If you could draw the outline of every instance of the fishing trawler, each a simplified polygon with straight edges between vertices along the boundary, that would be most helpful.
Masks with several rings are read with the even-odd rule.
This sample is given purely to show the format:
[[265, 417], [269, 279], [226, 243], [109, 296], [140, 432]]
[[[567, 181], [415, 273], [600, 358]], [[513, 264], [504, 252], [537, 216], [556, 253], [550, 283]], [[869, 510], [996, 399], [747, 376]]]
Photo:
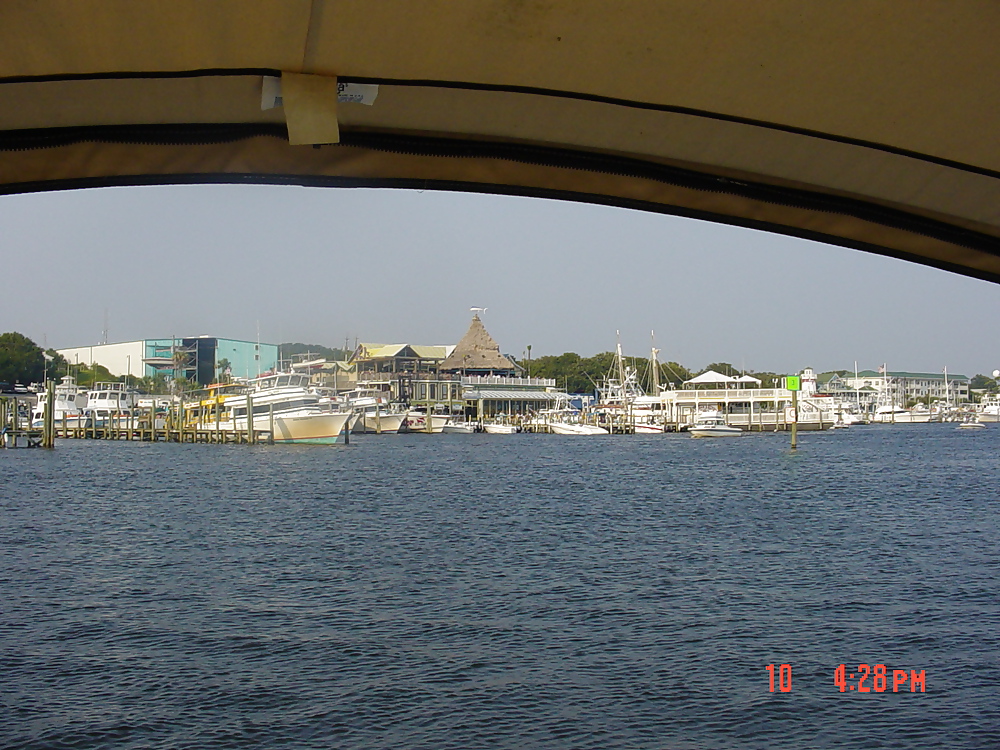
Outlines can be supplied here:
[[[65, 376], [55, 387], [55, 395], [53, 412], [55, 424], [68, 427], [81, 427], [86, 425], [84, 410], [87, 404], [87, 395], [72, 376]], [[43, 427], [46, 401], [45, 393], [41, 393], [31, 415], [31, 426], [36, 429]]]

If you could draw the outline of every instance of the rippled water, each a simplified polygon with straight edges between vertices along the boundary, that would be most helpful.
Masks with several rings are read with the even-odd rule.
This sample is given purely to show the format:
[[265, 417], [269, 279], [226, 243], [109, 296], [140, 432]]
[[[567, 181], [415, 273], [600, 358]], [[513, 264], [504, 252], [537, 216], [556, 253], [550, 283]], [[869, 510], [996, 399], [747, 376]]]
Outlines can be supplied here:
[[[994, 748], [1000, 746], [998, 532], [1000, 424], [971, 434], [948, 425], [906, 425], [802, 435], [798, 453], [789, 453], [787, 434], [714, 441], [675, 436], [584, 438], [549, 436], [367, 436], [346, 447], [269, 447], [60, 442], [55, 451], [0, 451], [0, 746], [12, 748], [916, 748]], [[859, 663], [926, 672], [926, 692], [839, 693], [832, 672], [842, 662], [854, 673]], [[792, 691], [770, 693], [766, 664], [792, 664]]]

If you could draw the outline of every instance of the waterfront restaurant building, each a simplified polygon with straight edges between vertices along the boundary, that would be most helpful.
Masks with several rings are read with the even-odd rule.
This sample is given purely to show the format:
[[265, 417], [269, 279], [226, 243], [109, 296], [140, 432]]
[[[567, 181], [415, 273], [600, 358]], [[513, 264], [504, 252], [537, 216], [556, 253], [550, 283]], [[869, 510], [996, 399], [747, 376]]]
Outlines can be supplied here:
[[372, 375], [393, 374], [437, 373], [440, 365], [453, 350], [454, 346], [399, 344], [360, 343], [354, 353], [350, 362], [355, 363], [359, 380], [375, 379]]
[[568, 394], [556, 392], [554, 379], [520, 377], [522, 368], [511, 358], [501, 353], [500, 346], [486, 330], [477, 312], [466, 333], [446, 359], [440, 365], [441, 376], [450, 375], [461, 378], [463, 397], [466, 404], [466, 419], [490, 418], [500, 414], [508, 415], [523, 414], [556, 407], [560, 403], [568, 403]]
[[214, 382], [223, 374], [218, 371], [219, 362], [229, 362], [229, 375], [238, 378], [251, 378], [277, 367], [279, 358], [278, 345], [205, 336], [198, 337], [154, 339], [62, 349], [56, 350], [72, 365], [82, 364], [87, 365], [100, 364], [115, 376], [152, 377], [162, 373], [167, 379], [184, 378], [204, 386]]

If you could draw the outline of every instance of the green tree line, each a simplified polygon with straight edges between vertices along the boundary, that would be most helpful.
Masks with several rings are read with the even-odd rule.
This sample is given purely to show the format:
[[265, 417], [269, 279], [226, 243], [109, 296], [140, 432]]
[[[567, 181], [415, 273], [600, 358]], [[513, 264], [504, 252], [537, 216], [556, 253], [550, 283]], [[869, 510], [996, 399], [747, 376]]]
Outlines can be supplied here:
[[[17, 332], [0, 333], [0, 383], [41, 383], [46, 377], [57, 380], [66, 375], [73, 375], [81, 386], [88, 387], [97, 382], [126, 382], [144, 393], [161, 394], [196, 386], [183, 379], [170, 380], [163, 374], [140, 378], [114, 375], [101, 365], [72, 365], [52, 349], [44, 350], [29, 338]], [[532, 377], [551, 378], [569, 393], [593, 393], [612, 371], [615, 364], [615, 353], [605, 352], [585, 358], [574, 352], [520, 360], [520, 364]], [[710, 370], [733, 376], [740, 375], [743, 371], [728, 362], [713, 362], [698, 370], [690, 369], [675, 361], [659, 363], [658, 381], [662, 386], [679, 388], [683, 382]], [[350, 353], [345, 350], [328, 348], [315, 344], [285, 343], [281, 345], [282, 356], [310, 352], [333, 359], [346, 359]], [[635, 357], [625, 357], [625, 364], [639, 373], [639, 383], [650, 393], [653, 380], [649, 360]], [[971, 379], [970, 387], [994, 393], [998, 391], [998, 381], [981, 373]], [[763, 388], [776, 387], [785, 373], [745, 371], [762, 381]], [[223, 379], [228, 360], [220, 360], [219, 375]], [[847, 375], [848, 370], [840, 370], [838, 374]]]
[[[532, 377], [551, 378], [569, 393], [593, 393], [607, 376], [612, 373], [616, 358], [614, 352], [604, 352], [585, 359], [572, 351], [559, 355], [549, 355], [530, 360], [524, 359], [519, 362]], [[710, 370], [736, 377], [744, 372], [727, 362], [714, 362], [698, 370], [690, 369], [675, 361], [659, 362], [658, 382], [662, 386], [680, 388], [683, 382]], [[652, 394], [653, 375], [648, 358], [624, 357], [626, 366], [638, 372], [640, 385]], [[764, 388], [774, 387], [783, 375], [779, 373], [746, 371], [746, 373], [761, 380]]]

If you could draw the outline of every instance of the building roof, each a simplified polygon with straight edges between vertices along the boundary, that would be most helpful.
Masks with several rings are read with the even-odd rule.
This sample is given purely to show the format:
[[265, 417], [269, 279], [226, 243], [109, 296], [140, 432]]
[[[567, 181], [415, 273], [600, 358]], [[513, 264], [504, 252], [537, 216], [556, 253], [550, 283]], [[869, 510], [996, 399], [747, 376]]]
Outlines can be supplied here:
[[[885, 373], [889, 378], [907, 379], [944, 380], [944, 372], [933, 373], [929, 373], [898, 371], [890, 371]], [[857, 378], [883, 378], [883, 373], [871, 370], [864, 370], [857, 373]], [[970, 380], [967, 376], [959, 374], [949, 373], [947, 375], [949, 382], [959, 380]]]
[[511, 371], [517, 369], [516, 365], [500, 351], [499, 345], [486, 330], [478, 314], [474, 314], [468, 330], [451, 353], [440, 366], [441, 370]]
[[454, 345], [430, 345], [394, 344], [360, 343], [358, 358], [369, 359], [387, 359], [399, 357], [404, 358], [435, 359], [444, 360], [454, 349]]

